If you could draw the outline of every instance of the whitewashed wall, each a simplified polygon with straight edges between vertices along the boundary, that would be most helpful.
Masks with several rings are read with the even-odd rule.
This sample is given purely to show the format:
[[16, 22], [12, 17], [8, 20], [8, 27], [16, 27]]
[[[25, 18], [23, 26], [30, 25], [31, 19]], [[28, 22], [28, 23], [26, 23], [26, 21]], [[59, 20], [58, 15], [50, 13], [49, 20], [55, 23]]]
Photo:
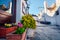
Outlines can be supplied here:
[[58, 25], [60, 25], [60, 6], [58, 10], [59, 10], [59, 15], [56, 16], [56, 20]]
[[58, 10], [59, 11], [59, 15], [55, 15], [52, 17], [51, 17], [46, 14], [45, 15], [45, 20], [52, 23], [50, 24], [53, 25], [60, 25], [60, 6]]
[[26, 13], [25, 9], [23, 7], [22, 8], [22, 3], [24, 3], [24, 7], [27, 7], [27, 5], [25, 1], [26, 0], [17, 0], [16, 7], [16, 23], [18, 23], [21, 19], [24, 14], [23, 15], [22, 9], [23, 8], [23, 11]]
[[55, 16], [51, 17], [47, 15], [45, 15], [45, 18], [47, 22], [51, 22], [51, 25], [55, 25], [56, 23], [56, 17]]
[[22, 16], [22, 12], [21, 9], [22, 11], [21, 5], [21, 1], [23, 0], [17, 0], [16, 7], [16, 22], [17, 24], [20, 20]]

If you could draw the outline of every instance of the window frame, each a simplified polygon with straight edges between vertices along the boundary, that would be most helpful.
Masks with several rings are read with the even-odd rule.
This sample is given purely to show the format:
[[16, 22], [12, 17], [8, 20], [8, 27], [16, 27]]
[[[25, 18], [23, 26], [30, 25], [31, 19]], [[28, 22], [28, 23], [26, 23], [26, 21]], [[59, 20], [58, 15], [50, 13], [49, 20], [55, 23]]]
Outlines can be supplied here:
[[12, 8], [11, 12], [12, 10], [11, 14], [12, 12], [11, 23], [16, 23], [16, 1], [18, 0], [12, 0]]

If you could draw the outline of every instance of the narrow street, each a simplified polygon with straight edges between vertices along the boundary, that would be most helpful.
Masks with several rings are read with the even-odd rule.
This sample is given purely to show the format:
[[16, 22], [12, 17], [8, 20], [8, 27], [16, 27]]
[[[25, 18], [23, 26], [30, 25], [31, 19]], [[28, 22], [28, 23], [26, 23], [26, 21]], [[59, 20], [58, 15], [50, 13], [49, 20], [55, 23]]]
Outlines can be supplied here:
[[37, 29], [36, 27], [35, 34], [33, 40], [60, 40], [60, 27], [58, 26], [54, 26], [41, 24], [39, 22], [35, 23], [37, 24]]
[[44, 27], [37, 27], [36, 29], [35, 38], [38, 38], [33, 40], [41, 40], [39, 39], [44, 40], [60, 40], [60, 31], [58, 27], [54, 26], [48, 26]]

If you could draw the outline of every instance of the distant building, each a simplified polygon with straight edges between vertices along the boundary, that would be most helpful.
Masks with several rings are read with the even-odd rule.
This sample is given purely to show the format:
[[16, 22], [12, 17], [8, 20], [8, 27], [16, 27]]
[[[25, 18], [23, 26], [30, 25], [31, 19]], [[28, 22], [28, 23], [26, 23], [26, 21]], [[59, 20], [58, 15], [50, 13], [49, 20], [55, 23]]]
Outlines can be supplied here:
[[44, 10], [43, 11], [39, 13], [38, 18], [41, 20], [39, 21], [50, 22], [52, 26], [53, 25], [60, 25], [60, 0], [56, 0], [56, 2], [54, 3], [49, 7], [46, 1], [44, 1]]
[[46, 22], [51, 22], [51, 25], [60, 25], [60, 0], [56, 0], [56, 3], [55, 3], [49, 7], [48, 6], [46, 2], [45, 0], [44, 2], [44, 14], [43, 14]]

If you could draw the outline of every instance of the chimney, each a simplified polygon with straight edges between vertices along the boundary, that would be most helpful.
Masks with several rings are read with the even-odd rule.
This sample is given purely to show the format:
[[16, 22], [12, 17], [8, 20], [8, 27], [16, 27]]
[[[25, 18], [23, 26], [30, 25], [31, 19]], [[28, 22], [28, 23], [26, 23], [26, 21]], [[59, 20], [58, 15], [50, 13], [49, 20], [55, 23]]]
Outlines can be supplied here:
[[46, 14], [47, 8], [47, 3], [48, 2], [44, 1], [44, 10]]

